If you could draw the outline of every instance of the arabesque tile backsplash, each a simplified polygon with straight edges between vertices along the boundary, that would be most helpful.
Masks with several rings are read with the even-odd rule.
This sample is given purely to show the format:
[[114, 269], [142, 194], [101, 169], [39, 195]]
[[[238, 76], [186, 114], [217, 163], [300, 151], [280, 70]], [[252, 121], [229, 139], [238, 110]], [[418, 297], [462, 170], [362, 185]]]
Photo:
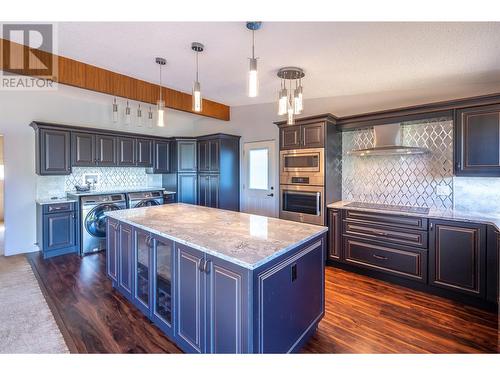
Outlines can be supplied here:
[[[348, 155], [348, 151], [358, 149], [373, 147], [374, 143], [374, 133], [373, 128], [344, 132], [342, 136], [343, 147], [342, 168], [342, 195], [344, 200], [377, 203], [449, 209], [453, 208], [453, 123], [451, 119], [435, 119], [401, 124], [401, 134], [403, 146], [415, 146], [428, 148], [430, 152], [422, 155], [392, 156], [361, 156]], [[436, 190], [439, 185], [446, 193], [438, 195]]]
[[56, 196], [64, 196], [66, 192], [75, 190], [75, 185], [84, 185], [84, 176], [90, 174], [97, 175], [98, 182], [95, 187], [95, 191], [101, 191], [125, 188], [150, 187], [160, 187], [162, 183], [162, 175], [146, 174], [145, 168], [123, 167], [73, 167], [71, 175], [63, 176], [37, 176], [37, 198], [46, 198]]

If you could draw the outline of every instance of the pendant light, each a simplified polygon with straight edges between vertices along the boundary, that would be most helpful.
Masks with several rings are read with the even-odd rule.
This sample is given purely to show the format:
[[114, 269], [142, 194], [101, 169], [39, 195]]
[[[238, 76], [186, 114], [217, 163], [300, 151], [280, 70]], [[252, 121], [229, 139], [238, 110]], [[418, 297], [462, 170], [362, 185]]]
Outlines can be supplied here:
[[166, 63], [166, 59], [165, 59], [161, 57], [156, 57], [155, 61], [159, 66], [159, 99], [157, 103], [157, 126], [160, 127], [165, 127], [164, 120], [165, 104], [163, 100], [162, 99], [162, 67], [167, 64]]
[[131, 109], [129, 105], [129, 101], [127, 99], [125, 110], [125, 124], [126, 126], [130, 125], [131, 121]]
[[142, 109], [140, 103], [139, 103], [137, 111], [137, 125], [138, 127], [142, 127], [142, 122], [143, 118], [142, 113]]
[[204, 45], [198, 42], [192, 42], [191, 48], [196, 54], [196, 79], [193, 85], [192, 96], [192, 110], [195, 112], [202, 112], [202, 102], [201, 89], [198, 76], [199, 76], [198, 57], [199, 53], [204, 51]]
[[148, 115], [148, 126], [150, 129], [153, 128], [153, 112], [151, 106], [149, 106]]
[[[277, 74], [281, 80], [280, 85], [278, 108], [278, 115], [287, 115], [287, 124], [291, 125], [294, 124], [294, 116], [303, 112], [303, 91], [301, 79], [305, 76], [303, 69], [295, 67], [286, 67], [280, 69]], [[292, 82], [295, 82], [295, 88], [292, 92]], [[287, 91], [287, 82], [289, 87]]]
[[252, 56], [249, 60], [249, 69], [247, 83], [247, 93], [249, 97], [258, 97], [258, 79], [257, 62], [257, 58], [255, 58], [255, 31], [260, 29], [262, 22], [247, 22], [246, 27], [252, 31]]
[[112, 119], [113, 123], [117, 123], [118, 121], [118, 105], [115, 97], [112, 106]]

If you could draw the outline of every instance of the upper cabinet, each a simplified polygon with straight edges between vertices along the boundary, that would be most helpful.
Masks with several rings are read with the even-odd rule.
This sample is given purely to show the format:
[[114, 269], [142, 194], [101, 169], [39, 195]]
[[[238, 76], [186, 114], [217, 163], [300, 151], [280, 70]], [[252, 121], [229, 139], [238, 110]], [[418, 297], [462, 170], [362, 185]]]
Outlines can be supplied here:
[[182, 173], [183, 172], [197, 172], [197, 143], [194, 139], [192, 140], [177, 140], [177, 171]]
[[153, 168], [147, 172], [151, 173], [155, 173], [162, 174], [170, 173], [171, 170], [170, 165], [170, 151], [171, 145], [169, 141], [163, 141], [155, 140], [153, 146]]
[[117, 137], [110, 135], [106, 135], [98, 134], [95, 136], [96, 144], [96, 164], [99, 166], [117, 166]]
[[309, 124], [289, 126], [282, 126], [280, 129], [280, 149], [284, 150], [287, 149], [310, 148], [320, 148], [324, 147], [324, 123], [322, 122]]
[[36, 148], [37, 155], [36, 166], [36, 173], [40, 175], [68, 175], [71, 173], [70, 158], [70, 132], [63, 130], [45, 129], [37, 129]]
[[500, 105], [489, 105], [457, 110], [455, 121], [455, 175], [460, 176], [500, 176]]
[[95, 141], [95, 134], [73, 132], [71, 135], [71, 162], [72, 166], [94, 166], [96, 162]]
[[198, 170], [201, 172], [219, 172], [219, 157], [220, 141], [216, 139], [214, 140], [202, 140], [198, 142]]
[[135, 139], [127, 137], [118, 137], [118, 166], [136, 166], [136, 156], [135, 152], [136, 148], [136, 143]]
[[153, 165], [153, 141], [150, 139], [137, 139], [136, 146], [136, 151], [137, 155], [136, 156], [137, 166], [152, 167]]

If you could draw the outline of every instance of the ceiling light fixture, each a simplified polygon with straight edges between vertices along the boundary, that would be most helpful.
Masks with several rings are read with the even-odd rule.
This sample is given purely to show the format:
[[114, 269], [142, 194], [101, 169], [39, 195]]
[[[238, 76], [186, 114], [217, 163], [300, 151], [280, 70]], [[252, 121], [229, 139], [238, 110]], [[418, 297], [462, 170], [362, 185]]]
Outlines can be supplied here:
[[156, 57], [155, 61], [159, 66], [160, 73], [159, 80], [159, 99], [157, 103], [157, 126], [160, 127], [165, 127], [164, 120], [165, 103], [162, 99], [162, 67], [167, 64], [166, 63], [166, 59], [161, 57]]
[[[280, 85], [278, 108], [278, 115], [288, 115], [287, 124], [291, 125], [294, 124], [294, 116], [303, 112], [303, 90], [301, 81], [305, 74], [302, 68], [294, 67], [284, 67], [279, 70], [277, 74], [281, 80]], [[293, 80], [295, 83], [295, 88], [292, 92], [292, 86]], [[289, 89], [287, 89], [287, 81]]]
[[118, 105], [116, 99], [117, 98], [114, 98], [112, 106], [112, 119], [113, 123], [116, 123], [118, 120]]
[[249, 69], [247, 83], [247, 92], [249, 97], [258, 97], [258, 77], [257, 62], [257, 58], [255, 58], [255, 31], [261, 29], [262, 22], [252, 21], [254, 22], [246, 22], [246, 28], [252, 31], [252, 56], [249, 60]]
[[198, 42], [192, 42], [191, 48], [196, 54], [196, 79], [193, 85], [192, 96], [192, 110], [195, 112], [202, 112], [202, 100], [201, 89], [198, 76], [199, 76], [198, 57], [199, 53], [204, 51], [204, 45]]
[[125, 125], [130, 125], [131, 121], [131, 109], [129, 105], [129, 101], [127, 99], [125, 110]]

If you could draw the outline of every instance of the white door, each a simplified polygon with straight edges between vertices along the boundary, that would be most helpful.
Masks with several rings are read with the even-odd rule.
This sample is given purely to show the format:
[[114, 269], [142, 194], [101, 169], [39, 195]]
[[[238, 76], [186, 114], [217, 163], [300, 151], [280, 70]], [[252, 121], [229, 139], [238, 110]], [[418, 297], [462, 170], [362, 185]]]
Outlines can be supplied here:
[[276, 164], [275, 141], [260, 141], [256, 142], [245, 143], [243, 151], [244, 155], [243, 186], [243, 211], [249, 213], [266, 216], [277, 217], [276, 203], [278, 198], [279, 190], [275, 188], [276, 174]]

